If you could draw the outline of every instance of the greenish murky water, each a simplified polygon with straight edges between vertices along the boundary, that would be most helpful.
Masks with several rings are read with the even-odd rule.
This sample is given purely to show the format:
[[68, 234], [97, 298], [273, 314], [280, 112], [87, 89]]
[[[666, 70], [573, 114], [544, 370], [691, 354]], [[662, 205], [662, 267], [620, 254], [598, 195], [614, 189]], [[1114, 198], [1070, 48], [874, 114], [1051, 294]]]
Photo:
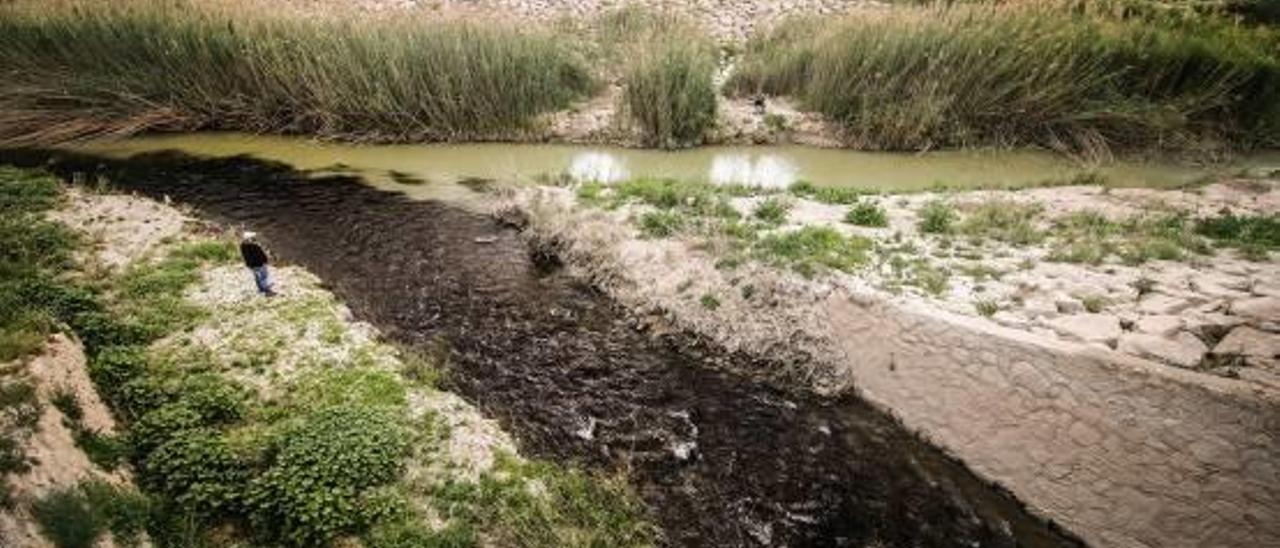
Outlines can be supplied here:
[[470, 185], [455, 184], [460, 181], [483, 179], [524, 182], [565, 174], [575, 178], [609, 182], [631, 177], [654, 176], [769, 187], [784, 187], [803, 179], [822, 186], [846, 186], [891, 191], [920, 190], [942, 185], [952, 188], [999, 186], [1032, 186], [1072, 180], [1082, 174], [1097, 173], [1113, 186], [1171, 187], [1192, 183], [1210, 176], [1260, 165], [1280, 165], [1280, 152], [1265, 153], [1210, 167], [1174, 162], [1116, 162], [1104, 165], [1086, 165], [1052, 153], [1033, 151], [945, 151], [914, 154], [863, 152], [795, 146], [756, 146], [708, 147], [679, 151], [662, 151], [581, 145], [509, 144], [354, 145], [318, 142], [298, 137], [258, 136], [229, 133], [201, 133], [142, 137], [83, 145], [82, 150], [117, 157], [169, 149], [206, 156], [248, 155], [260, 159], [284, 162], [298, 169], [328, 173], [345, 172], [359, 175], [378, 187], [394, 188], [415, 197], [461, 202], [478, 200]]

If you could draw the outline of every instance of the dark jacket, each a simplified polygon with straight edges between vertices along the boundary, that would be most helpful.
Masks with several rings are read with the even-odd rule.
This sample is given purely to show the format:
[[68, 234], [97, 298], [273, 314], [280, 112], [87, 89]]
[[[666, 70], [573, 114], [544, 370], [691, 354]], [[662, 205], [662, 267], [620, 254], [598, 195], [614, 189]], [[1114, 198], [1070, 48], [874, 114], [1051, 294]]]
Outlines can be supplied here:
[[240, 249], [245, 265], [250, 268], [256, 268], [266, 265], [269, 261], [267, 254], [259, 244], [251, 241], [245, 241], [240, 244]]

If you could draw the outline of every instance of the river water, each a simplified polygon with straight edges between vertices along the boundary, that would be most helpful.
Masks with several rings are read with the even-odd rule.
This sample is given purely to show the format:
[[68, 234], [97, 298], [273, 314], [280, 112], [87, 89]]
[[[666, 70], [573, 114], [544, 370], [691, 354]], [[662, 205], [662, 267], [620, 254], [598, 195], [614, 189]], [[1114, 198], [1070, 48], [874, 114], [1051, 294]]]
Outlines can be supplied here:
[[[123, 189], [191, 205], [203, 215], [228, 225], [253, 227], [283, 260], [300, 264], [319, 275], [360, 319], [372, 322], [397, 341], [426, 348], [444, 340], [448, 348], [450, 385], [515, 434], [523, 453], [610, 470], [625, 470], [662, 528], [665, 544], [676, 546], [1072, 546], [1079, 544], [1067, 533], [1028, 514], [1017, 502], [909, 433], [888, 416], [855, 398], [829, 399], [779, 389], [728, 373], [731, 369], [769, 368], [777, 365], [728, 352], [687, 335], [643, 332], [617, 305], [530, 251], [516, 230], [464, 209], [376, 188], [351, 175], [317, 176], [286, 164], [243, 158], [215, 159], [165, 152], [121, 160], [56, 153], [50, 169], [70, 179], [78, 172], [104, 176]], [[51, 160], [48, 153], [0, 153], [0, 161], [42, 166]]]
[[355, 145], [318, 142], [295, 137], [255, 136], [232, 133], [202, 133], [152, 136], [80, 146], [80, 150], [120, 158], [139, 153], [172, 150], [211, 156], [248, 155], [259, 159], [282, 162], [316, 174], [356, 174], [371, 185], [403, 192], [416, 198], [445, 200], [462, 205], [481, 206], [475, 194], [457, 181], [496, 180], [507, 182], [527, 182], [558, 175], [609, 182], [632, 177], [649, 176], [781, 188], [802, 180], [821, 186], [845, 186], [887, 191], [925, 190], [942, 184], [954, 189], [987, 186], [1024, 187], [1069, 181], [1083, 174], [1099, 174], [1109, 184], [1123, 186], [1169, 187], [1188, 184], [1217, 173], [1261, 165], [1280, 166], [1280, 152], [1260, 153], [1211, 167], [1174, 162], [1116, 162], [1104, 165], [1084, 165], [1054, 154], [1032, 151], [943, 151], [918, 154], [876, 153], [794, 146], [767, 146], [709, 147], [672, 151], [570, 145], [514, 144]]

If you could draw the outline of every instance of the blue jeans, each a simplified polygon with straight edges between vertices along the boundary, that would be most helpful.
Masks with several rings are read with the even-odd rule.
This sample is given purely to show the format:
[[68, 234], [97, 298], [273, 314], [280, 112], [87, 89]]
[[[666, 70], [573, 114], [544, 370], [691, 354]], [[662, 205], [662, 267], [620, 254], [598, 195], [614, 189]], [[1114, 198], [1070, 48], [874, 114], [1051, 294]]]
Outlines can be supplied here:
[[265, 295], [274, 295], [272, 284], [268, 267], [264, 264], [263, 266], [251, 268], [259, 293]]

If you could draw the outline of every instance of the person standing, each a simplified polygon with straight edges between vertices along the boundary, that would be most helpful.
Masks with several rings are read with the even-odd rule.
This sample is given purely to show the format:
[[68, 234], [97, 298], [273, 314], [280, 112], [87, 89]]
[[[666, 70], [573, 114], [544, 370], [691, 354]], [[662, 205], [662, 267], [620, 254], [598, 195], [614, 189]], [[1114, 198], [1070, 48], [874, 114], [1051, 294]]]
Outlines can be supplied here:
[[245, 231], [240, 246], [240, 251], [245, 264], [252, 272], [259, 294], [270, 298], [276, 295], [273, 288], [268, 267], [269, 259], [266, 252], [257, 240], [256, 233], [251, 231]]

